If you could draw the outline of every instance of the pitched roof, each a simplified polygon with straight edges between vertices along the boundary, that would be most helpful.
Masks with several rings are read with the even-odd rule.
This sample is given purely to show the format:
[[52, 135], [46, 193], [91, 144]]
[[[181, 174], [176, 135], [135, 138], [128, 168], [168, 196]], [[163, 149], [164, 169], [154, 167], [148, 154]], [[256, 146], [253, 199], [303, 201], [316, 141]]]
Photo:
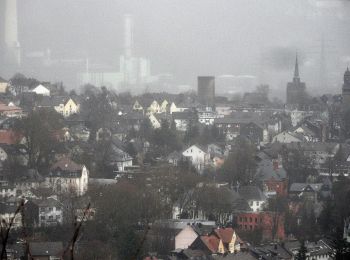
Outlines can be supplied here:
[[48, 199], [41, 200], [36, 202], [37, 205], [41, 207], [60, 207], [61, 205], [61, 203], [57, 200], [53, 198], [46, 198]]
[[223, 243], [230, 243], [234, 234], [234, 230], [230, 227], [226, 228], [218, 228], [214, 230], [214, 233], [221, 239]]
[[0, 78], [0, 83], [8, 83], [8, 81], [1, 77]]
[[263, 193], [258, 187], [254, 186], [241, 186], [238, 191], [240, 196], [247, 200], [254, 200], [261, 201], [266, 200], [266, 196]]
[[60, 256], [63, 252], [63, 243], [61, 242], [30, 242], [29, 245], [29, 249], [31, 253], [32, 256]]
[[53, 170], [58, 169], [58, 168], [62, 170], [62, 171], [77, 172], [82, 170], [83, 166], [83, 165], [78, 164], [74, 162], [70, 159], [66, 157], [63, 158], [52, 165], [50, 169]]
[[10, 130], [0, 130], [0, 143], [6, 144], [10, 144], [9, 145], [18, 143], [22, 137], [23, 136], [19, 134], [14, 131]]
[[269, 160], [263, 159], [258, 165], [256, 173], [255, 178], [259, 180], [259, 181], [263, 181], [273, 179], [280, 181], [287, 178], [287, 174], [284, 168], [283, 167], [279, 168], [276, 169], [273, 165], [273, 163]]
[[209, 235], [211, 236], [200, 236], [200, 239], [208, 249], [210, 251], [213, 253], [216, 253], [218, 251], [219, 243], [220, 245], [220, 240], [217, 236], [213, 235]]
[[308, 186], [310, 187], [316, 192], [320, 191], [323, 185], [322, 183], [316, 183], [312, 184], [306, 183], [293, 183], [290, 188], [290, 192], [301, 192], [305, 190]]

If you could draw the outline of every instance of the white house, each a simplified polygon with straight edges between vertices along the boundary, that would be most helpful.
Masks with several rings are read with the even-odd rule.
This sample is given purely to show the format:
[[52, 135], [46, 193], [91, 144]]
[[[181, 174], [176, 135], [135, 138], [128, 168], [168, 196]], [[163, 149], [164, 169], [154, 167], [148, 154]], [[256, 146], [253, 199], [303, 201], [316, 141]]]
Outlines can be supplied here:
[[193, 166], [200, 172], [202, 172], [207, 165], [210, 164], [210, 155], [205, 148], [198, 145], [192, 145], [184, 151], [183, 151], [182, 155], [185, 157], [189, 158]]
[[63, 222], [63, 204], [61, 203], [57, 200], [53, 198], [48, 198], [37, 202], [39, 213], [39, 220], [38, 218], [39, 223], [38, 223], [40, 227], [48, 226], [52, 226], [60, 224], [64, 223]]
[[85, 194], [88, 188], [89, 173], [85, 165], [80, 165], [76, 163], [65, 157], [60, 160], [53, 165], [50, 170], [48, 177], [45, 178], [45, 185], [52, 188], [56, 193], [60, 194], [72, 192], [77, 194], [75, 195], [81, 196]]
[[285, 131], [282, 132], [274, 136], [272, 142], [287, 143], [299, 142], [303, 142], [304, 140], [304, 139], [303, 135], [296, 133]]
[[37, 93], [35, 94], [46, 96], [50, 96], [50, 90], [44, 86], [40, 84], [41, 85], [39, 85], [30, 91], [35, 93]]
[[239, 195], [247, 201], [252, 211], [255, 212], [262, 211], [264, 208], [267, 201], [267, 197], [264, 194], [258, 187], [254, 186], [241, 186], [238, 191]]
[[65, 117], [68, 117], [74, 114], [75, 114], [79, 113], [80, 109], [80, 108], [79, 104], [75, 102], [72, 98], [68, 97], [59, 97], [55, 99], [55, 102], [53, 102], [54, 108], [57, 112], [61, 114]]
[[175, 249], [186, 249], [197, 239], [198, 235], [195, 230], [194, 230], [192, 225], [188, 225], [180, 231], [175, 237]]

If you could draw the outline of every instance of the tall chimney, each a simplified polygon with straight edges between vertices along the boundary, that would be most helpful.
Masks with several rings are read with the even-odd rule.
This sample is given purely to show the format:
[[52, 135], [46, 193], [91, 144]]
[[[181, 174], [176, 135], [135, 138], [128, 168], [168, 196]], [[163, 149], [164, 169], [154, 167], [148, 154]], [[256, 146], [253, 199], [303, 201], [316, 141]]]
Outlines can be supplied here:
[[17, 4], [17, 0], [5, 0], [5, 18], [4, 25], [5, 23], [4, 34], [5, 49], [7, 59], [9, 62], [14, 63], [19, 66], [21, 61], [20, 58], [20, 45], [18, 39], [18, 25]]
[[133, 32], [134, 26], [133, 22], [133, 18], [130, 14], [126, 14], [124, 17], [124, 42], [125, 54], [126, 58], [128, 58], [132, 56], [132, 53], [134, 42], [133, 36], [134, 38]]

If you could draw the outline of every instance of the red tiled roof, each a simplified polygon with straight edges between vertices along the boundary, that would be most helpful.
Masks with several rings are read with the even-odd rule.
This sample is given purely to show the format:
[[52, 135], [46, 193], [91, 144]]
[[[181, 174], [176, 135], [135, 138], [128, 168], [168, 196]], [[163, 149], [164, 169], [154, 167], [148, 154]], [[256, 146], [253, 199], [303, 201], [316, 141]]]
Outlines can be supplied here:
[[8, 106], [2, 103], [0, 103], [0, 112], [4, 112], [15, 111], [22, 111], [22, 109], [16, 106]]
[[12, 130], [0, 130], [0, 143], [4, 144], [13, 145], [11, 144], [16, 144], [21, 140], [22, 136], [22, 135], [17, 132], [16, 132]]
[[224, 243], [230, 243], [232, 239], [234, 232], [235, 231], [231, 228], [218, 228], [214, 230], [214, 232], [223, 242]]
[[219, 245], [220, 241], [220, 240], [217, 236], [213, 235], [209, 235], [211, 236], [201, 236], [200, 238], [202, 241], [206, 246], [212, 253], [216, 253], [218, 250]]
[[55, 170], [55, 169], [59, 168], [62, 170], [70, 171], [73, 172], [82, 170], [82, 168], [83, 166], [78, 164], [74, 162], [70, 159], [66, 157], [64, 157], [53, 165], [51, 166], [51, 170]]

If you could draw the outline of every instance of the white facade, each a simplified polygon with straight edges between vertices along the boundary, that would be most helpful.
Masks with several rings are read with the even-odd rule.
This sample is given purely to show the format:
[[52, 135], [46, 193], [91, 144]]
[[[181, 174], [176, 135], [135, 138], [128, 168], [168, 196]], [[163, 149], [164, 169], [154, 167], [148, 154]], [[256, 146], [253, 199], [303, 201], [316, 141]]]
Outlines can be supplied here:
[[283, 132], [282, 132], [273, 137], [273, 138], [272, 142], [287, 143], [297, 142], [301, 142], [304, 140], [302, 140], [291, 133], [285, 131]]
[[57, 225], [63, 223], [63, 205], [59, 202], [52, 198], [50, 198], [46, 201], [42, 203], [39, 203], [39, 223], [38, 223], [40, 227], [47, 226]]
[[187, 149], [182, 153], [184, 157], [186, 157], [190, 158], [192, 165], [200, 172], [201, 172], [205, 169], [203, 168], [210, 163], [210, 155], [206, 152], [208, 151], [203, 150], [197, 146], [195, 145], [193, 145]]
[[198, 236], [198, 235], [193, 229], [190, 225], [188, 225], [179, 232], [175, 237], [175, 249], [187, 249], [195, 240]]
[[265, 202], [267, 201], [263, 200], [248, 200], [249, 207], [250, 207], [253, 212], [258, 212], [263, 210], [264, 208]]
[[88, 187], [89, 173], [86, 167], [82, 166], [81, 174], [76, 174], [78, 175], [73, 174], [70, 176], [66, 174], [62, 174], [62, 176], [57, 176], [57, 173], [53, 176], [49, 176], [45, 178], [45, 185], [48, 187], [52, 187], [54, 191], [58, 193], [59, 194], [73, 192], [80, 196], [84, 195], [87, 191]]
[[50, 96], [50, 90], [44, 86], [40, 84], [41, 85], [39, 85], [32, 90], [31, 92], [33, 92], [39, 95], [48, 96]]

